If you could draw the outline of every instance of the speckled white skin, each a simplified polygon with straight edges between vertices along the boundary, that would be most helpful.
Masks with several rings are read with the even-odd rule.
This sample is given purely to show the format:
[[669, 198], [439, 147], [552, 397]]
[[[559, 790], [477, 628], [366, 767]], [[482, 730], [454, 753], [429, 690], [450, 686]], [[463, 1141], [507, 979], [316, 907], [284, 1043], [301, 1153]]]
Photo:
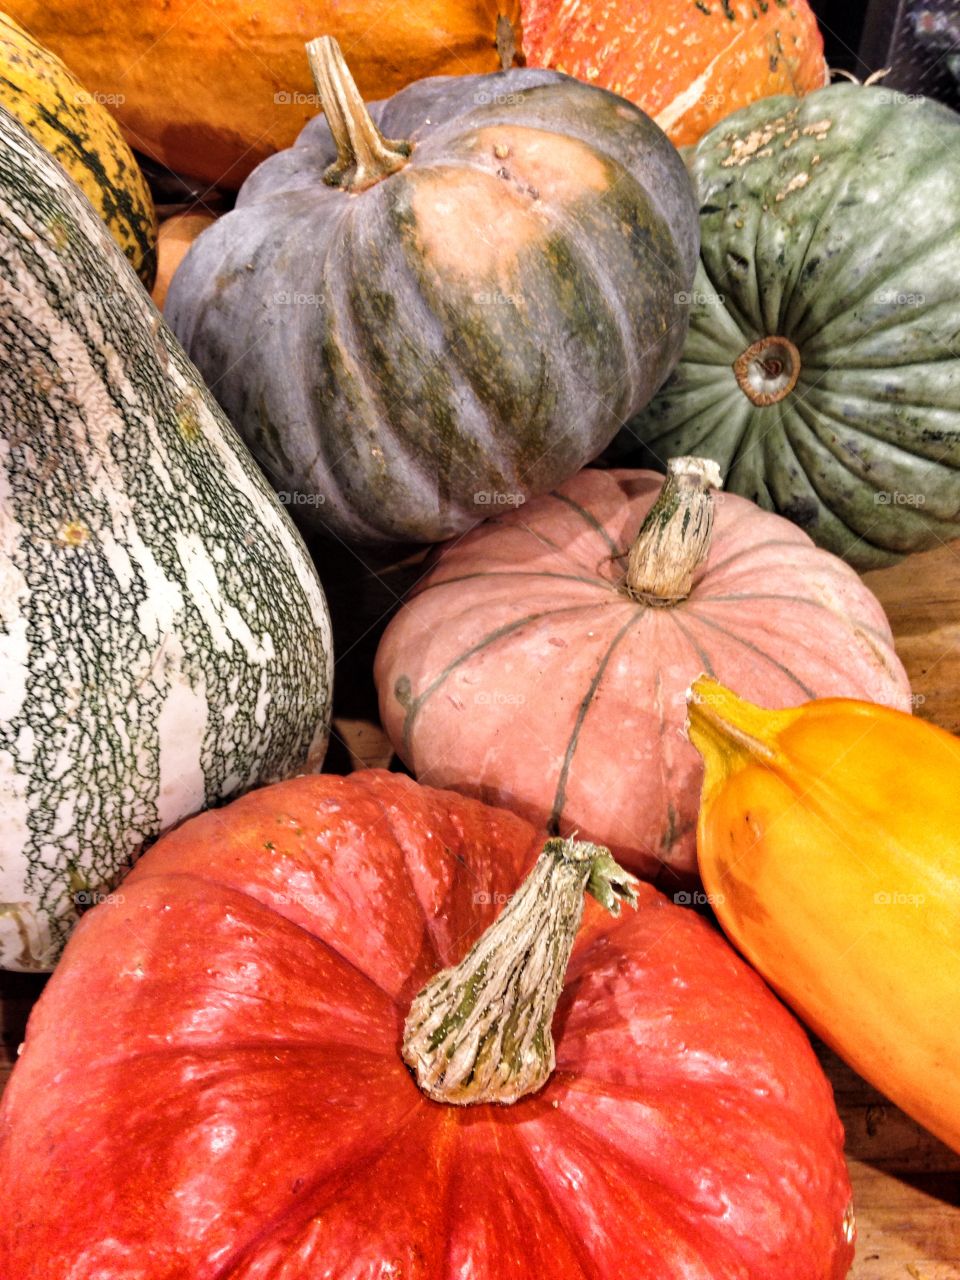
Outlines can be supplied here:
[[329, 724], [332, 650], [326, 603], [312, 564], [296, 532], [87, 201], [54, 161], [5, 113], [0, 113], [0, 328], [4, 359], [0, 373], [0, 967], [38, 969], [52, 965], [78, 911], [112, 888], [145, 841], [192, 812], [244, 788], [321, 764]]

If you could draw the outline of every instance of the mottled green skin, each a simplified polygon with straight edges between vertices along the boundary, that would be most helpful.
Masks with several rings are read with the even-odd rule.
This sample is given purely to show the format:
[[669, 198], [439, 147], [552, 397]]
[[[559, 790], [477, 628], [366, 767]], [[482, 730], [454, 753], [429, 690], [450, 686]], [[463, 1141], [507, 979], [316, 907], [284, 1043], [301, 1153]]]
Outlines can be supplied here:
[[[243, 186], [237, 208], [198, 238], [172, 283], [166, 311], [189, 353], [279, 490], [300, 495], [294, 513], [340, 536], [363, 542], [436, 541], [467, 529], [500, 503], [520, 501], [551, 489], [600, 452], [625, 419], [647, 402], [679, 357], [686, 324], [686, 302], [696, 258], [696, 211], [680, 158], [650, 119], [622, 99], [552, 72], [519, 70], [494, 76], [425, 79], [370, 110], [386, 137], [412, 139], [413, 154], [406, 168], [357, 195], [324, 185], [323, 172], [336, 155], [324, 119], [312, 121], [293, 148], [266, 161]], [[518, 181], [510, 160], [471, 146], [478, 130], [517, 125], [582, 141], [603, 175], [603, 190], [586, 187], [555, 202], [528, 186], [544, 232], [520, 250], [511, 269], [500, 257], [486, 275], [438, 269], [424, 246], [415, 206], [418, 184], [445, 166], [452, 175], [481, 171], [508, 187]]]
[[[931, 101], [848, 84], [817, 91], [801, 101], [783, 97], [758, 102], [715, 127], [689, 154], [688, 163], [699, 199], [702, 246], [689, 334], [682, 361], [662, 392], [625, 429], [614, 446], [617, 462], [662, 467], [670, 456], [693, 453], [713, 457], [721, 466], [727, 488], [795, 520], [821, 545], [866, 569], [960, 534], [960, 116]], [[737, 385], [732, 363], [751, 343], [766, 335], [786, 335], [800, 350], [802, 367], [795, 390], [774, 406], [755, 407]], [[731, 163], [731, 147], [755, 132], [756, 152], [742, 163]]]
[[0, 108], [0, 620], [0, 968], [49, 968], [81, 911], [114, 888], [145, 845], [179, 819], [251, 787], [321, 765], [331, 709], [332, 649], [327, 607], [306, 547], [87, 199], [59, 165], [10, 114]]

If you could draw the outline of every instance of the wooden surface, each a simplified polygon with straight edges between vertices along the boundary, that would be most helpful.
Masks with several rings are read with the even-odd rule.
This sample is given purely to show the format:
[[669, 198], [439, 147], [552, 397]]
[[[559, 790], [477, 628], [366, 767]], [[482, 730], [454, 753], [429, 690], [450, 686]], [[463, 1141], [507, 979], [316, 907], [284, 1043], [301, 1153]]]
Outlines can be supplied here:
[[[822, 1045], [815, 1047], [832, 1083], [847, 1136], [847, 1154], [854, 1188], [858, 1225], [857, 1255], [850, 1280], [960, 1280], [960, 1155], [950, 1151], [881, 1096]], [[379, 635], [402, 595], [423, 570], [422, 551], [398, 565], [378, 564], [371, 556], [317, 547], [316, 552], [334, 614], [337, 661], [336, 716], [327, 768], [341, 772], [364, 766], [398, 767], [377, 724], [371, 666]], [[917, 698], [916, 713], [960, 734], [960, 546], [960, 541], [865, 577], [886, 608]], [[45, 978], [0, 972], [0, 1091], [12, 1067], [30, 1009], [43, 988]]]
[[915, 713], [960, 735], [960, 541], [954, 541], [935, 550], [912, 556], [894, 566], [864, 575], [864, 579], [883, 604], [896, 639], [898, 652], [909, 674], [916, 702]]

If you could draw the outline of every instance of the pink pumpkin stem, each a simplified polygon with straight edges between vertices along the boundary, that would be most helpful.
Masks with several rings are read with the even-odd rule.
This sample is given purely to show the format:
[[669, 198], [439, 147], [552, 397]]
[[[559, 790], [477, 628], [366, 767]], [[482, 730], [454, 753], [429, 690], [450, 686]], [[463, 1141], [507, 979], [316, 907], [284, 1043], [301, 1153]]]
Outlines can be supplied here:
[[631, 598], [655, 607], [670, 607], [686, 599], [690, 593], [695, 573], [709, 552], [714, 518], [714, 492], [723, 485], [718, 465], [714, 460], [694, 457], [677, 457], [668, 462], [666, 476], [658, 498], [648, 513], [630, 550], [623, 589]]

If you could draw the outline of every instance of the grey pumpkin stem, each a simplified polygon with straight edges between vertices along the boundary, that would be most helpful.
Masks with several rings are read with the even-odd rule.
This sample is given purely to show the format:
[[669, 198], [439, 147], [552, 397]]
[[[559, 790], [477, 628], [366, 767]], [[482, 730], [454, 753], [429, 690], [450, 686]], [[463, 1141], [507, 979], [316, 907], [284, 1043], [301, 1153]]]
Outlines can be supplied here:
[[338, 41], [330, 36], [322, 36], [306, 44], [306, 51], [318, 95], [337, 150], [337, 159], [323, 174], [326, 183], [352, 193], [361, 192], [404, 167], [412, 151], [410, 142], [385, 139], [371, 118], [344, 58]]
[[722, 481], [718, 465], [714, 460], [694, 457], [678, 457], [668, 461], [666, 478], [656, 501], [648, 513], [630, 550], [623, 589], [631, 598], [652, 606], [669, 607], [686, 599], [690, 594], [695, 573], [709, 552], [714, 518], [714, 491], [721, 489]]
[[422, 1091], [436, 1101], [464, 1105], [494, 1102], [508, 1104], [542, 1088], [555, 1068], [555, 1052], [551, 1027], [587, 892], [615, 916], [624, 902], [637, 907], [636, 878], [619, 866], [605, 847], [573, 839], [549, 838], [532, 870], [497, 918], [458, 965], [439, 972], [414, 999], [405, 1023], [402, 1052]]

